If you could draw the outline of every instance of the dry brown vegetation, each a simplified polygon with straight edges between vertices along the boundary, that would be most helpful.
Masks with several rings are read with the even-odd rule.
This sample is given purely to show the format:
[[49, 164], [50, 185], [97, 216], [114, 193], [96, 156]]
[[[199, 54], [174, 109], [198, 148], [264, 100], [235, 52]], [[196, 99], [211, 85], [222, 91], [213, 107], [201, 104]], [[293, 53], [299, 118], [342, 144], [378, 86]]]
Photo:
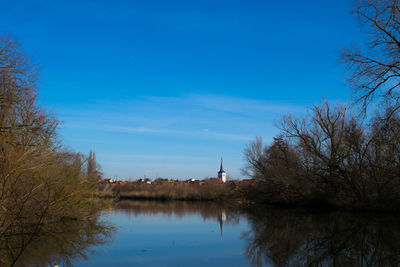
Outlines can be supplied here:
[[260, 185], [251, 197], [259, 202], [280, 203], [321, 206], [326, 205], [347, 208], [374, 210], [399, 211], [400, 204], [400, 118], [388, 112], [382, 117], [378, 115], [368, 123], [359, 120], [354, 116], [350, 115], [346, 108], [339, 105], [332, 107], [327, 102], [314, 107], [312, 116], [307, 119], [297, 119], [290, 117], [283, 119], [281, 126], [281, 134], [271, 145], [263, 146], [261, 139], [257, 139], [246, 149], [245, 154], [248, 164], [245, 172], [259, 181]]
[[362, 49], [346, 49], [343, 54], [344, 62], [348, 64], [351, 75], [351, 85], [355, 88], [357, 102], [362, 102], [362, 115], [366, 115], [368, 105], [374, 97], [382, 101], [379, 111], [370, 119], [353, 114], [360, 114], [356, 106], [331, 105], [327, 102], [314, 106], [308, 118], [295, 118], [288, 116], [281, 121], [280, 128], [281, 132], [271, 145], [263, 146], [261, 139], [257, 139], [249, 145], [245, 151], [247, 166], [244, 173], [260, 181], [260, 187], [248, 196], [258, 202], [281, 203], [300, 205], [331, 206], [355, 209], [394, 211], [400, 211], [400, 126], [399, 107], [400, 63], [399, 59], [400, 43], [400, 5], [398, 0], [362, 0], [356, 4], [353, 12], [368, 29], [371, 38]]
[[255, 180], [234, 181], [230, 181], [226, 183], [222, 183], [219, 179], [207, 179], [202, 181], [190, 182], [179, 181], [169, 182], [170, 181], [148, 184], [141, 182], [125, 182], [113, 184], [101, 184], [99, 189], [98, 196], [105, 197], [116, 197], [120, 199], [169, 200], [184, 200], [207, 201], [219, 201], [228, 199], [239, 202], [243, 201], [244, 192], [250, 188], [256, 186]]
[[[66, 151], [62, 146], [57, 134], [58, 121], [55, 117], [48, 114], [37, 103], [37, 68], [21, 51], [19, 44], [9, 37], [3, 35], [0, 39], [0, 249], [13, 249], [13, 259], [17, 260], [34, 236], [41, 229], [43, 225], [68, 218], [79, 219], [89, 219], [100, 209], [98, 203], [91, 197], [93, 185], [93, 175], [88, 173], [86, 169], [87, 160], [83, 155]], [[9, 238], [19, 234], [25, 235], [20, 244], [10, 243], [13, 239]]]

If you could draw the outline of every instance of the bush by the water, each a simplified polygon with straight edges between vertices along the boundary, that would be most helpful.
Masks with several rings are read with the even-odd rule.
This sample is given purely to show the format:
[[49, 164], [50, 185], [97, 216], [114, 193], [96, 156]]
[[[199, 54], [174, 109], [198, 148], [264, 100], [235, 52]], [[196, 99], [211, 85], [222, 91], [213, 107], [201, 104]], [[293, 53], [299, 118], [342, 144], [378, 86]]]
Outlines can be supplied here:
[[[66, 151], [57, 135], [58, 119], [44, 111], [37, 103], [37, 67], [21, 51], [19, 44], [6, 35], [0, 38], [0, 242], [1, 248], [13, 247], [16, 259], [25, 248], [33, 237], [35, 233], [39, 232], [43, 225], [68, 218], [78, 220], [92, 218], [100, 208], [98, 204], [92, 197], [93, 181], [99, 173], [95, 170], [86, 170], [87, 159], [83, 155]], [[21, 244], [9, 244], [12, 237], [20, 234], [26, 235]]]
[[271, 145], [263, 146], [260, 138], [256, 139], [245, 151], [247, 162], [246, 173], [259, 181], [261, 186], [250, 196], [260, 202], [269, 202], [308, 205], [330, 205], [350, 208], [374, 210], [399, 210], [400, 206], [400, 119], [397, 115], [386, 113], [382, 116], [378, 115], [370, 121], [363, 121], [354, 116], [344, 107], [340, 105], [331, 107], [327, 102], [314, 107], [312, 116], [306, 119], [284, 118], [281, 124], [281, 134], [275, 139]]

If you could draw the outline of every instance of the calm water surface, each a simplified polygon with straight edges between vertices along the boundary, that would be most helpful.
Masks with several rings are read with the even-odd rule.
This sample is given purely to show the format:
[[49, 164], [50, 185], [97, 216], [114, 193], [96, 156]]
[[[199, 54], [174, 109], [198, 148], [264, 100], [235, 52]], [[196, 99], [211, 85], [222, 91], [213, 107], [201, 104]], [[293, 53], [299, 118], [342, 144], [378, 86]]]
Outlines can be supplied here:
[[118, 204], [113, 210], [106, 213], [98, 220], [85, 223], [77, 222], [67, 222], [44, 228], [43, 233], [32, 239], [19, 257], [18, 252], [21, 244], [26, 244], [29, 237], [25, 235], [7, 239], [8, 251], [3, 244], [0, 254], [0, 260], [8, 266], [17, 258], [16, 266], [53, 266], [57, 263], [61, 266], [400, 266], [400, 220], [398, 216], [384, 215], [353, 214], [337, 212], [318, 214], [296, 209], [267, 208], [242, 212], [210, 203], [125, 201]]
[[242, 237], [243, 233], [248, 232], [250, 227], [244, 215], [236, 212], [231, 212], [216, 205], [195, 203], [175, 202], [166, 203], [158, 202], [127, 202], [114, 211], [105, 216], [104, 219], [114, 224], [117, 229], [112, 238], [112, 242], [96, 249], [97, 254], [88, 261], [75, 262], [75, 266], [189, 266], [248, 266], [249, 264], [244, 254], [246, 242]]

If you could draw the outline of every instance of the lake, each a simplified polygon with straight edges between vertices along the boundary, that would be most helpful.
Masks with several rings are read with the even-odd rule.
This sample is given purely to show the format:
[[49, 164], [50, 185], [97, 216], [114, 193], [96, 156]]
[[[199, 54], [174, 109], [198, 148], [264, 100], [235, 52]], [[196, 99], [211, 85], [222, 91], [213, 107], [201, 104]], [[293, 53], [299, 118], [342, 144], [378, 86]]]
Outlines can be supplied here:
[[98, 255], [91, 257], [89, 262], [81, 261], [77, 262], [76, 266], [189, 266], [221, 266], [226, 264], [233, 266], [247, 266], [248, 262], [243, 254], [246, 243], [242, 238], [243, 233], [249, 231], [250, 228], [244, 215], [236, 212], [230, 212], [217, 205], [200, 203], [180, 202], [127, 202], [121, 203], [121, 204], [104, 218], [114, 224], [117, 230], [113, 236], [113, 240], [106, 246], [97, 248]]
[[274, 207], [241, 211], [211, 203], [189, 202], [121, 201], [111, 210], [104, 213], [99, 220], [87, 224], [77, 223], [59, 225], [44, 235], [35, 238], [20, 257], [16, 266], [53, 266], [58, 263], [62, 266], [302, 266], [306, 265], [319, 266], [400, 266], [400, 217], [390, 215], [356, 214], [337, 212], [315, 213], [299, 209], [286, 209]]

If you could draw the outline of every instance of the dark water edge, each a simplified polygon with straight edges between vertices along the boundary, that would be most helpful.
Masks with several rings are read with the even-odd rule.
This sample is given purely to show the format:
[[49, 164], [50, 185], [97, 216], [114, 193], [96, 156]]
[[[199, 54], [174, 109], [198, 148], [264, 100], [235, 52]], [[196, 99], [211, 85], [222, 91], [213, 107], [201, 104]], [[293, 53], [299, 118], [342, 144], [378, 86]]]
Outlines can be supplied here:
[[264, 263], [269, 263], [275, 266], [395, 266], [400, 265], [400, 230], [399, 217], [386, 214], [360, 213], [354, 214], [347, 212], [312, 213], [308, 211], [296, 209], [283, 209], [271, 208], [262, 212], [253, 212], [247, 215], [252, 229], [245, 235], [247, 240], [246, 255], [250, 262], [256, 266], [260, 266]]
[[[337, 211], [319, 212], [302, 209], [270, 206], [247, 209], [241, 209], [212, 202], [162, 201], [136, 201], [120, 200], [113, 209], [96, 220], [85, 223], [70, 221], [47, 227], [29, 243], [18, 259], [15, 266], [53, 266], [57, 263], [61, 266], [107, 266], [107, 262], [113, 262], [136, 263], [142, 259], [141, 266], [155, 266], [161, 263], [165, 266], [182, 266], [186, 265], [201, 266], [218, 266], [218, 264], [231, 262], [235, 266], [400, 266], [400, 216], [391, 214], [356, 213]], [[18, 248], [28, 240], [30, 234], [25, 234], [1, 239], [1, 266], [10, 266], [17, 255]], [[174, 246], [165, 246], [170, 240], [177, 240]], [[183, 262], [181, 255], [184, 251], [187, 256]], [[215, 256], [209, 256], [210, 252], [215, 252]], [[192, 239], [199, 242], [188, 243]]]
[[41, 225], [39, 232], [34, 232], [33, 227], [23, 226], [14, 230], [12, 235], [0, 235], [0, 266], [54, 266], [58, 264], [62, 266], [74, 266], [73, 261], [85, 259], [94, 252], [93, 248], [97, 246], [107, 244], [111, 239], [112, 234], [115, 232], [115, 227], [111, 224], [100, 220], [100, 217], [85, 221], [81, 221], [68, 219], [53, 224]]

